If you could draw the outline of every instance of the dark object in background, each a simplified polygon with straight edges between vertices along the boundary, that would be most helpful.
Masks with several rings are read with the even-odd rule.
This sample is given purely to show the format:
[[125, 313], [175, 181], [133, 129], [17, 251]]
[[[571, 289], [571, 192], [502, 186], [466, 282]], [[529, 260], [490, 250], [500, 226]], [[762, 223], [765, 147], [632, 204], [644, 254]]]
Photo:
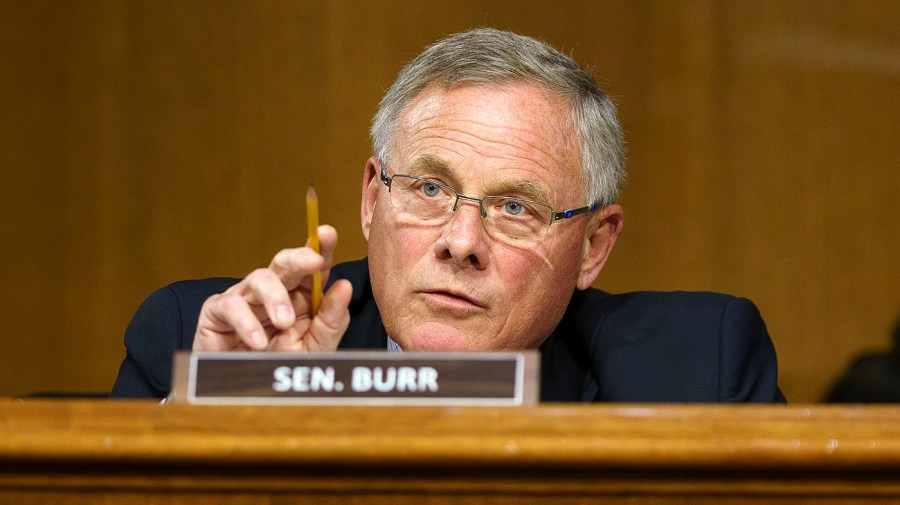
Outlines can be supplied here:
[[875, 353], [868, 353], [858, 356], [844, 373], [835, 383], [824, 399], [825, 403], [900, 403], [900, 318], [893, 330], [893, 347], [889, 352]]

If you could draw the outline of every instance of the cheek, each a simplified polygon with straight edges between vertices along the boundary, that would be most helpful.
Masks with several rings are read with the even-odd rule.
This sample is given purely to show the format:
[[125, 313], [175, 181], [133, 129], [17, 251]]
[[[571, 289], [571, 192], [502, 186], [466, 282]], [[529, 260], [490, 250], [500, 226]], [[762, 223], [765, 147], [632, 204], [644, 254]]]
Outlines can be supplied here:
[[536, 280], [544, 277], [548, 269], [546, 263], [544, 254], [539, 250], [523, 251], [499, 251], [495, 249], [493, 261], [499, 280], [496, 285], [499, 289], [503, 289], [509, 297], [513, 298], [513, 306], [517, 305], [514, 300], [528, 297], [534, 290], [533, 286]]
[[392, 212], [385, 212], [377, 208], [374, 213], [368, 247], [369, 261], [375, 271], [387, 281], [398, 281], [413, 271], [412, 267], [421, 260], [430, 249], [431, 234], [429, 230], [414, 226], [396, 219]]
[[511, 311], [515, 311], [517, 307], [530, 307], [530, 311], [549, 303], [561, 296], [568, 297], [574, 289], [581, 268], [581, 243], [567, 236], [568, 239], [539, 244], [533, 248], [499, 251], [494, 263], [497, 267], [498, 273], [508, 297], [512, 304]]
[[519, 347], [534, 347], [553, 331], [564, 313], [575, 287], [580, 270], [581, 249], [579, 243], [570, 240], [557, 242], [555, 246], [538, 246], [527, 254], [519, 253], [517, 262], [510, 262], [501, 274], [507, 287], [515, 286], [515, 290], [508, 290], [507, 296], [510, 303], [509, 316], [512, 324], [518, 327], [518, 333], [526, 337]]
[[527, 246], [519, 246], [501, 243], [496, 245], [492, 251], [492, 261], [502, 282], [512, 294], [524, 295], [523, 291], [533, 291], [535, 286], [540, 285], [537, 281], [553, 274], [558, 268], [552, 248], [545, 243], [540, 243]]
[[534, 326], [545, 316], [543, 308], [546, 304], [546, 289], [555, 282], [554, 267], [548, 260], [548, 252], [544, 246], [539, 245], [529, 249], [494, 247], [492, 262], [495, 277], [490, 282], [496, 295], [495, 316], [504, 315], [498, 319], [506, 328], [508, 337], [515, 340], [524, 336], [535, 330]]

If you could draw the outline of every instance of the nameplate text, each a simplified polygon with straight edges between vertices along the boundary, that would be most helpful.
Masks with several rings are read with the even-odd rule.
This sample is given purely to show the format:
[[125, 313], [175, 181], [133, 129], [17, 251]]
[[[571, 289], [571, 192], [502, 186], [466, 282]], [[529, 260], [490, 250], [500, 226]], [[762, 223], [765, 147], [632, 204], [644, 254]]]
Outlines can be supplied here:
[[307, 404], [334, 405], [470, 405], [513, 406], [538, 403], [537, 373], [538, 361], [536, 352], [442, 353], [392, 353], [380, 351], [342, 351], [333, 353], [210, 352], [177, 353], [174, 364], [172, 401], [196, 404], [221, 404], [296, 405]]

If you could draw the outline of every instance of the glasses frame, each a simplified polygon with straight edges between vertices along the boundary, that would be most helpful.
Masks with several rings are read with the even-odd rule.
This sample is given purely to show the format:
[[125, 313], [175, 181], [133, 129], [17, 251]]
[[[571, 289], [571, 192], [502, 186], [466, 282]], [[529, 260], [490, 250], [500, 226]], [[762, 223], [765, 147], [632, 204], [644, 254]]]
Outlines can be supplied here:
[[380, 173], [380, 178], [383, 184], [388, 188], [390, 194], [393, 179], [398, 176], [419, 181], [423, 181], [437, 185], [452, 193], [456, 197], [450, 212], [455, 212], [458, 208], [460, 199], [472, 202], [478, 204], [481, 218], [484, 219], [488, 216], [483, 205], [484, 199], [499, 198], [525, 202], [546, 208], [550, 214], [550, 219], [547, 228], [555, 221], [574, 217], [578, 215], [590, 213], [602, 207], [601, 202], [595, 202], [589, 205], [577, 208], [560, 211], [556, 211], [548, 205], [540, 202], [516, 197], [507, 197], [490, 195], [480, 198], [463, 194], [451, 187], [431, 179], [404, 174], [396, 174], [393, 176], [388, 176], [385, 168], [383, 166]]

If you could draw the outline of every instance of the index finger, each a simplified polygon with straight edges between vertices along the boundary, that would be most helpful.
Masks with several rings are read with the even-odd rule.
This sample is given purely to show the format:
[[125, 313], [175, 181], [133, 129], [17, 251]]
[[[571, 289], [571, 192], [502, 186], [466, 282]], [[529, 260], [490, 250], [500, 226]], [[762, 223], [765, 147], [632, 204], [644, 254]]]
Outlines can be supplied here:
[[276, 254], [268, 268], [278, 275], [282, 282], [288, 290], [293, 290], [300, 286], [314, 271], [323, 272], [323, 282], [327, 282], [328, 274], [333, 263], [333, 257], [337, 242], [337, 231], [329, 225], [320, 225], [318, 230], [320, 250], [318, 254], [308, 247], [289, 249], [283, 250]]

